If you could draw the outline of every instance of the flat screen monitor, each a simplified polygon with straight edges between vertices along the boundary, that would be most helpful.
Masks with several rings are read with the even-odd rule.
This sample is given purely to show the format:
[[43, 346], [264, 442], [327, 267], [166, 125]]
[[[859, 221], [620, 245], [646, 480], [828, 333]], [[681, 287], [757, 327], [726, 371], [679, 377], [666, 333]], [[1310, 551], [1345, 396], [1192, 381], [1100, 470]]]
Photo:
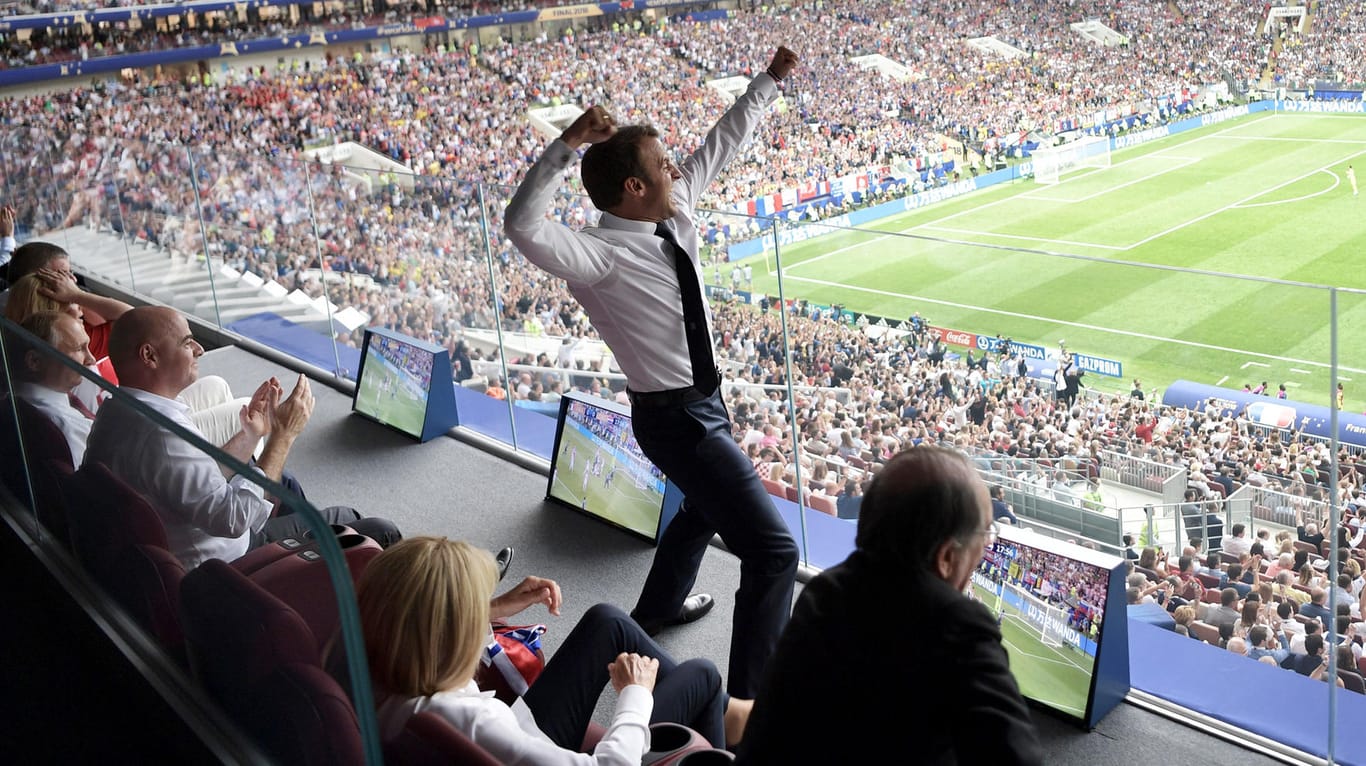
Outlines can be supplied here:
[[643, 454], [633, 435], [629, 410], [621, 405], [586, 395], [574, 393], [564, 396], [561, 401], [547, 493], [548, 498], [652, 542], [656, 541], [666, 515], [666, 497], [671, 505], [677, 505], [666, 478]]
[[969, 595], [983, 603], [998, 619], [1012, 672], [1025, 698], [1090, 728], [1129, 691], [1123, 562], [1117, 557], [1006, 525], [995, 543], [986, 549], [978, 569], [973, 575]]
[[[424, 441], [456, 425], [450, 369], [449, 353], [446, 349], [380, 328], [371, 328], [366, 331], [353, 402], [354, 412]], [[434, 381], [441, 383], [433, 388]]]

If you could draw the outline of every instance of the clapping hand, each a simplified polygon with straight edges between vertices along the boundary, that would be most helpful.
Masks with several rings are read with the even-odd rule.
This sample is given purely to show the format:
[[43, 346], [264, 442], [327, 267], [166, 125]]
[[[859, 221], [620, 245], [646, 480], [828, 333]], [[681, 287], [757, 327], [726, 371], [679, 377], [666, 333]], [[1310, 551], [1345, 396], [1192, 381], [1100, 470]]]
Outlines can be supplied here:
[[240, 411], [239, 418], [242, 431], [253, 441], [269, 434], [273, 426], [273, 417], [282, 395], [282, 389], [277, 379], [272, 377], [260, 385], [249, 401]]
[[315, 402], [308, 379], [300, 373], [295, 387], [289, 397], [279, 402], [274, 408], [272, 415], [273, 424], [272, 429], [278, 434], [294, 437], [300, 434], [309, 421]]

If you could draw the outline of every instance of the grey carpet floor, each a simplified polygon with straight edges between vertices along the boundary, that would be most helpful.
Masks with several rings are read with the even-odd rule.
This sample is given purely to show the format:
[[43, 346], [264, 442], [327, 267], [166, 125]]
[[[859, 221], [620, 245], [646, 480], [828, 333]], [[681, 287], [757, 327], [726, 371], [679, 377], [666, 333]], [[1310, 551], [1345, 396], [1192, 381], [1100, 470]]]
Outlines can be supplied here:
[[[316, 408], [308, 428], [293, 448], [288, 465], [316, 506], [349, 505], [367, 515], [388, 517], [408, 535], [442, 535], [469, 541], [493, 551], [510, 544], [517, 550], [507, 583], [532, 574], [556, 579], [565, 594], [562, 615], [554, 618], [538, 607], [525, 613], [526, 622], [544, 622], [550, 629], [544, 641], [549, 655], [589, 606], [602, 601], [631, 609], [654, 551], [646, 542], [545, 500], [546, 477], [448, 437], [422, 444], [350, 412], [350, 397], [315, 381]], [[1035, 714], [1050, 764], [1194, 763], [1254, 765], [1277, 762], [1134, 706], [1122, 704], [1089, 733], [1040, 711]], [[739, 575], [738, 560], [715, 547], [706, 554], [695, 589], [713, 594], [718, 602], [713, 613], [701, 621], [664, 632], [659, 643], [677, 658], [707, 657], [726, 673], [731, 618]], [[261, 381], [274, 374], [289, 391], [297, 374], [272, 362], [234, 347], [211, 350], [200, 362], [201, 373], [224, 376], [239, 395], [249, 394]], [[890, 697], [846, 704], [899, 704], [912, 716], [921, 705], [934, 704], [934, 690], [890, 690]], [[597, 719], [605, 722], [613, 703], [610, 687], [598, 709]], [[889, 604], [889, 614], [868, 616], [894, 624], [903, 617]]]

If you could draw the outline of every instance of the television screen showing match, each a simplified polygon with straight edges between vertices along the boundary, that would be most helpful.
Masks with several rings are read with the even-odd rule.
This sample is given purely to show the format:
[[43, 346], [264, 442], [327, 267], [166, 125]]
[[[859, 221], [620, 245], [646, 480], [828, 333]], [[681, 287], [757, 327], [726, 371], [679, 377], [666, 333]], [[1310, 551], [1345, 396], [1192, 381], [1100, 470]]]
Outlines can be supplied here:
[[434, 352], [376, 332], [367, 332], [364, 356], [353, 405], [355, 411], [412, 436], [422, 438], [433, 367]]
[[[1110, 564], [1118, 559], [1086, 548], [1005, 526], [996, 542], [986, 550], [978, 569], [973, 575], [969, 593], [997, 617], [1014, 676], [1024, 696], [1067, 717], [1089, 721], [1112, 575], [1120, 576]], [[1122, 602], [1116, 620], [1120, 631], [1127, 630]]]
[[570, 395], [563, 398], [547, 493], [548, 497], [654, 542], [658, 533], [665, 498], [666, 478], [644, 455], [633, 437], [629, 413], [624, 407], [594, 397]]

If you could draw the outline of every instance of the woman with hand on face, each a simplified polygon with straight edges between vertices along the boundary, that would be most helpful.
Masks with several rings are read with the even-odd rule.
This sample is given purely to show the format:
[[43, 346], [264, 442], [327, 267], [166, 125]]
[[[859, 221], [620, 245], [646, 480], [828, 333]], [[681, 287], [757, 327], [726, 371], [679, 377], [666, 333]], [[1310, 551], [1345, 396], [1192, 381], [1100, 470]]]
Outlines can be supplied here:
[[[594, 605], [572, 630], [525, 695], [509, 706], [478, 688], [473, 678], [489, 636], [490, 617], [509, 617], [539, 602], [558, 615], [561, 595], [554, 581], [531, 577], [503, 596], [491, 598], [497, 578], [493, 556], [468, 544], [437, 537], [415, 537], [391, 546], [369, 564], [358, 584], [357, 598], [382, 735], [386, 740], [398, 736], [411, 716], [424, 711], [437, 714], [503, 764], [639, 764], [649, 745], [648, 724], [665, 720], [690, 726], [718, 747], [739, 741], [752, 702], [726, 697], [716, 667], [706, 659], [675, 663], [623, 611], [605, 604]], [[603, 686], [610, 681], [619, 694], [610, 726], [591, 754], [578, 753]]]

